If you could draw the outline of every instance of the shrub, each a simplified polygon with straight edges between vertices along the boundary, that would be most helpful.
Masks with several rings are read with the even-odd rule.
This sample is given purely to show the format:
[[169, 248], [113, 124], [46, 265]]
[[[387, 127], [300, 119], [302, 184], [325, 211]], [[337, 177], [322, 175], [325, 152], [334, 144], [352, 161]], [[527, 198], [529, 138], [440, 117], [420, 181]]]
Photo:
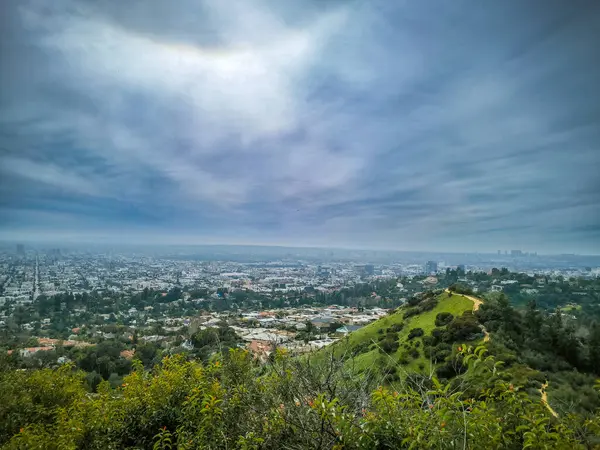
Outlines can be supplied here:
[[411, 329], [408, 335], [408, 339], [410, 340], [416, 337], [419, 337], [424, 335], [424, 330], [421, 328], [415, 328]]
[[[344, 448], [356, 450], [399, 447], [403, 443], [415, 443], [415, 448], [593, 448], [597, 446], [600, 421], [598, 417], [561, 414], [554, 419], [541, 402], [507, 380], [510, 375], [497, 368], [494, 360], [469, 349], [438, 369], [438, 378], [461, 377], [451, 384], [419, 374], [410, 375], [402, 385], [392, 388], [384, 381], [397, 379], [397, 368], [385, 362], [392, 358], [380, 357], [372, 377], [351, 377], [344, 359], [321, 365], [312, 365], [277, 350], [269, 366], [258, 368], [247, 351], [233, 350], [221, 356], [222, 360], [202, 364], [180, 357], [166, 358], [150, 372], [137, 362], [133, 373], [125, 377], [123, 385], [113, 391], [106, 380], [100, 384], [97, 395], [91, 398], [85, 392], [83, 374], [68, 367], [56, 370], [0, 371], [0, 446], [7, 449], [40, 448], [51, 450], [84, 448], [92, 450], [126, 448], [209, 448], [213, 449]], [[553, 392], [565, 406], [576, 401], [570, 389]], [[408, 364], [408, 357], [401, 355], [397, 363]], [[589, 388], [585, 393], [591, 398], [595, 395]]]
[[448, 324], [452, 321], [454, 317], [451, 313], [447, 312], [443, 312], [438, 314], [437, 315], [435, 321], [435, 325], [439, 327], [444, 326]]
[[425, 347], [431, 347], [437, 344], [437, 342], [435, 338], [431, 336], [424, 336], [422, 339], [424, 348]]
[[447, 325], [447, 330], [443, 337], [446, 342], [453, 342], [471, 339], [476, 335], [481, 335], [481, 329], [476, 319], [471, 312], [467, 312], [460, 317], [454, 319], [451, 323]]
[[418, 315], [421, 311], [417, 308], [409, 308], [404, 312], [403, 317], [405, 319], [407, 319], [413, 316]]
[[451, 355], [452, 349], [450, 344], [441, 343], [430, 349], [429, 356], [434, 362], [446, 361], [447, 357]]
[[394, 332], [396, 333], [402, 330], [404, 325], [403, 323], [398, 323], [394, 324], [390, 327], [387, 328], [387, 332]]
[[392, 354], [396, 352], [399, 347], [399, 343], [396, 341], [390, 339], [386, 339], [381, 342], [380, 346], [380, 350], [384, 353], [388, 354]]
[[365, 353], [369, 351], [369, 343], [367, 342], [363, 342], [358, 345], [352, 349], [351, 353], [353, 356], [357, 356], [363, 353]]
[[448, 288], [448, 290], [454, 292], [458, 294], [468, 295], [472, 295], [474, 291], [470, 287], [460, 283], [455, 283]]
[[435, 298], [430, 298], [420, 304], [419, 307], [421, 310], [421, 312], [430, 311], [434, 309], [437, 306], [438, 302], [437, 298], [433, 297]]

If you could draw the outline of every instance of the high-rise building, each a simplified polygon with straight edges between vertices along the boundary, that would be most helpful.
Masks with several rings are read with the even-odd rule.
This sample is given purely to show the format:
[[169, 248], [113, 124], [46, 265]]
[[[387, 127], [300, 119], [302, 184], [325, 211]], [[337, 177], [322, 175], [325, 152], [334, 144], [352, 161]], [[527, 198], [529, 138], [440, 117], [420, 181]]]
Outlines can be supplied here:
[[511, 256], [522, 256], [523, 254], [521, 250], [511, 250]]
[[25, 255], [25, 249], [23, 244], [17, 244], [16, 249], [17, 254], [23, 256]]
[[374, 265], [370, 264], [368, 264], [364, 266], [364, 270], [367, 275], [373, 275], [374, 273]]
[[464, 274], [465, 270], [465, 266], [464, 264], [460, 264], [456, 266], [458, 271], [462, 271]]
[[501, 250], [498, 250], [497, 253], [499, 255], [501, 255]]
[[438, 268], [438, 265], [436, 261], [427, 261], [425, 265], [425, 273], [428, 274], [436, 273]]
[[322, 267], [324, 266], [319, 265], [317, 269], [317, 275], [320, 276], [326, 277], [330, 275], [330, 271], [328, 267]]

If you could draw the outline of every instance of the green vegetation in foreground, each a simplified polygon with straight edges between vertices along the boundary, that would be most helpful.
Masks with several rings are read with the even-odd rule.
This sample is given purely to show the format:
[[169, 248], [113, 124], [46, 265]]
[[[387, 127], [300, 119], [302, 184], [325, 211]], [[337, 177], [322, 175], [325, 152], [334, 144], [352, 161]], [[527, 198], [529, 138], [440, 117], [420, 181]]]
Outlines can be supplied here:
[[[430, 360], [424, 356], [422, 337], [416, 337], [410, 340], [408, 338], [411, 329], [420, 328], [424, 331], [424, 336], [429, 335], [436, 326], [435, 321], [437, 315], [441, 313], [449, 313], [456, 317], [460, 317], [464, 312], [473, 310], [473, 302], [461, 295], [455, 294], [449, 295], [445, 292], [437, 296], [438, 303], [433, 309], [405, 319], [403, 317], [408, 307], [399, 308], [396, 312], [364, 327], [352, 333], [345, 339], [329, 348], [324, 349], [316, 355], [317, 360], [322, 359], [324, 355], [333, 350], [338, 357], [345, 353], [357, 355], [352, 362], [355, 368], [360, 371], [370, 368], [381, 358], [392, 359], [394, 363], [401, 359], [402, 354], [406, 352], [405, 344], [416, 348], [419, 352], [419, 357], [409, 359], [408, 364], [404, 365], [406, 372], [429, 372]], [[395, 325], [402, 325], [402, 329], [398, 333], [398, 341], [400, 345], [396, 351], [386, 356], [380, 352], [378, 341], [381, 335]], [[357, 349], [366, 346], [370, 349], [364, 353], [357, 354]]]
[[543, 404], [507, 379], [501, 365], [482, 348], [463, 347], [453, 359], [465, 369], [453, 382], [422, 376], [417, 383], [383, 383], [382, 375], [354, 376], [341, 359], [321, 366], [308, 365], [301, 358], [287, 358], [285, 352], [277, 351], [268, 367], [257, 364], [246, 350], [233, 349], [206, 364], [186, 360], [182, 355], [164, 359], [149, 372], [138, 363], [121, 386], [113, 389], [107, 381], [100, 382], [97, 395], [89, 395], [85, 387], [84, 374], [71, 365], [31, 371], [0, 371], [0, 445], [2, 449], [85, 450], [127, 449], [181, 450], [204, 449], [274, 450], [278, 449], [353, 450], [389, 449], [584, 449], [599, 448], [600, 416], [567, 415], [554, 417]]

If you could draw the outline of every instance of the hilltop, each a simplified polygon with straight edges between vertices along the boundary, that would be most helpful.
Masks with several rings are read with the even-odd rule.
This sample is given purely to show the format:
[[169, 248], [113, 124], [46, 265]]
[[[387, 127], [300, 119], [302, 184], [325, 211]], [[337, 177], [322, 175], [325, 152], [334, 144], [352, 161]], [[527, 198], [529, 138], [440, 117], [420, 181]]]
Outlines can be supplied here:
[[[457, 357], [464, 345], [485, 346], [488, 352], [505, 366], [504, 378], [517, 385], [522, 385], [531, 398], [542, 402], [553, 415], [575, 413], [588, 414], [600, 406], [600, 398], [593, 388], [595, 377], [599, 372], [600, 340], [600, 326], [583, 326], [564, 313], [545, 313], [537, 309], [533, 302], [525, 312], [512, 308], [505, 295], [500, 293], [488, 293], [482, 298], [447, 290], [414, 295], [407, 303], [390, 314], [354, 332], [330, 347], [325, 348], [310, 357], [317, 363], [335, 358], [343, 360], [352, 373], [373, 376], [383, 376], [388, 384], [393, 385], [395, 381], [436, 376], [441, 379], [451, 379], [461, 374], [464, 369]], [[576, 334], [589, 333], [585, 341]]]
[[474, 305], [481, 304], [466, 296], [446, 291], [426, 292], [411, 299], [405, 306], [399, 308], [389, 315], [374, 322], [352, 333], [331, 347], [322, 349], [315, 357], [318, 361], [331, 352], [340, 357], [351, 356], [351, 364], [360, 372], [376, 366], [398, 366], [408, 372], [429, 373], [441, 364], [452, 352], [452, 344], [461, 341], [477, 341], [483, 338], [483, 331], [473, 315]]

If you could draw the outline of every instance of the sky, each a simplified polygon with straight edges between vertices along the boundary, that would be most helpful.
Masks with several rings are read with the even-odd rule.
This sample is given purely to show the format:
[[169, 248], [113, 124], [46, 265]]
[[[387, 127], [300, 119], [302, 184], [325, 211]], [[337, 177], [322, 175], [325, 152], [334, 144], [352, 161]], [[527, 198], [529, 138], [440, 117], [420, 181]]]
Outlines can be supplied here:
[[2, 0], [0, 12], [0, 239], [42, 239], [139, 243], [208, 244], [261, 244], [436, 251], [489, 251], [519, 249], [549, 253], [600, 254], [600, 2], [590, 1], [466, 1], [173, 0]]

